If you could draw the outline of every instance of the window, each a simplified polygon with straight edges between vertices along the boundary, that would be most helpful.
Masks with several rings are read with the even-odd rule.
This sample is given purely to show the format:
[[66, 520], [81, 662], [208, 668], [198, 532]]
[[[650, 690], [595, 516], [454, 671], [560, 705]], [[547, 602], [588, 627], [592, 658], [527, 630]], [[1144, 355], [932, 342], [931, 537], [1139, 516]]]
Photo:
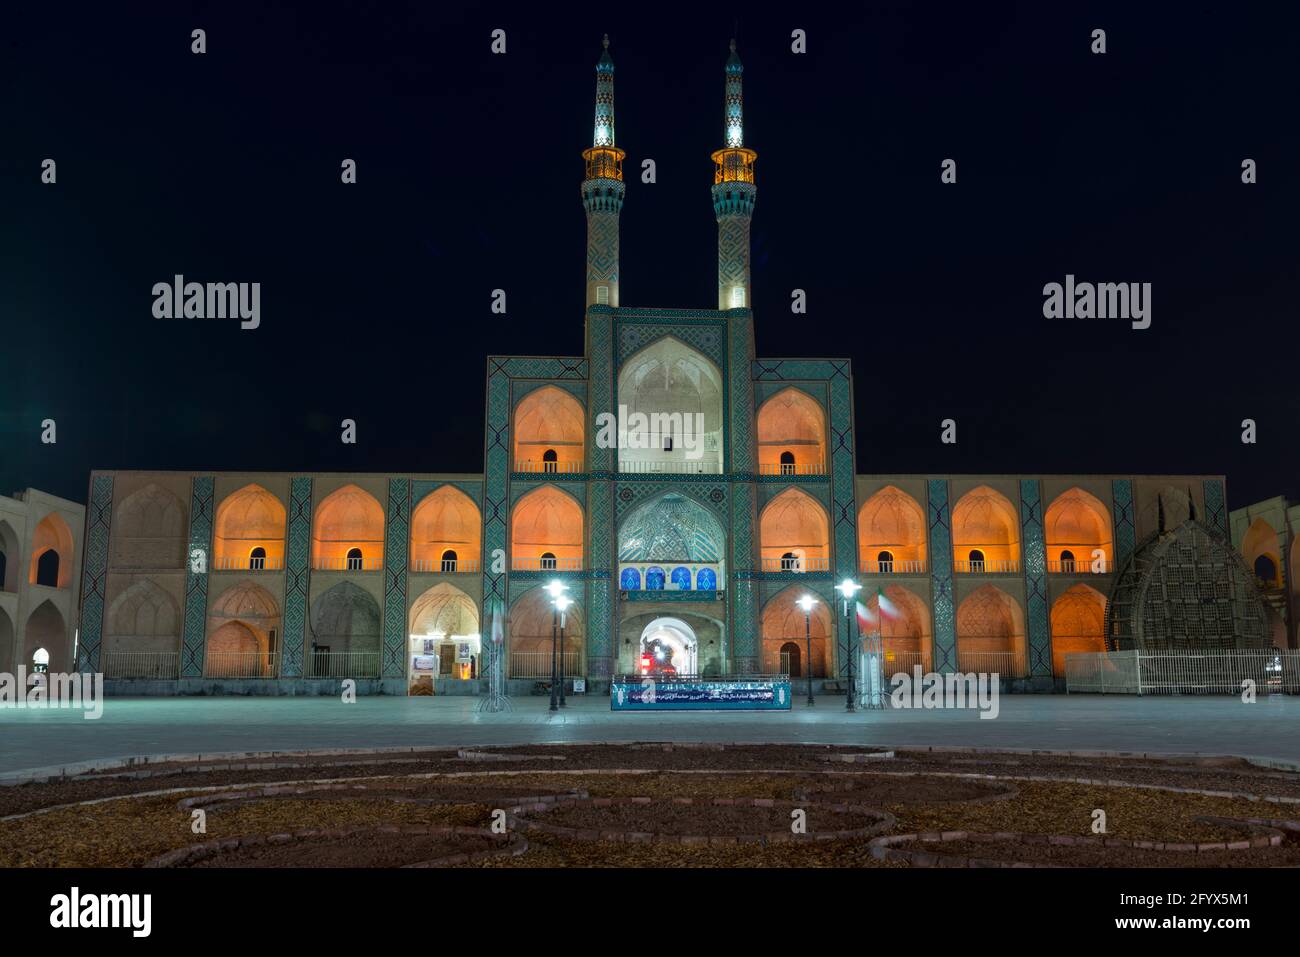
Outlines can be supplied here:
[[793, 453], [787, 450], [782, 452], [780, 456], [780, 474], [785, 475], [791, 475], [795, 474], [795, 459]]
[[673, 451], [673, 439], [670, 433], [669, 435], [665, 436], [663, 440], [663, 451], [668, 452]]
[[1069, 550], [1062, 550], [1060, 558], [1062, 572], [1073, 573], [1076, 569], [1075, 555]]
[[1268, 585], [1272, 586], [1276, 584], [1277, 578], [1277, 566], [1271, 557], [1267, 555], [1261, 555], [1254, 561], [1254, 571], [1256, 578]]
[[609, 286], [601, 284], [596, 287], [596, 303], [603, 305], [609, 304], [610, 298], [610, 291]]
[[456, 572], [458, 557], [456, 551], [449, 549], [443, 552], [441, 558], [441, 570], [444, 572]]
[[553, 553], [547, 552], [542, 554], [541, 559], [541, 568], [544, 570], [553, 570], [557, 568], [557, 561], [556, 557]]
[[264, 548], [259, 546], [252, 549], [250, 554], [248, 567], [252, 570], [263, 570], [266, 566], [266, 552]]
[[59, 556], [57, 551], [52, 548], [42, 553], [38, 559], [36, 580], [35, 584], [50, 587], [58, 587], [59, 571]]
[[548, 449], [543, 455], [543, 472], [554, 473], [558, 471], [558, 459], [557, 452], [553, 449]]
[[346, 558], [346, 566], [347, 570], [363, 570], [363, 557], [361, 549], [357, 548], [353, 548], [348, 551]]
[[802, 571], [801, 564], [798, 556], [792, 552], [787, 552], [781, 556], [780, 565], [782, 571]]
[[887, 550], [882, 550], [876, 555], [880, 573], [892, 573], [894, 569], [894, 558], [891, 552]]
[[983, 572], [985, 569], [985, 557], [983, 552], [978, 549], [972, 549], [969, 553], [968, 558], [971, 572]]
[[732, 289], [731, 304], [732, 308], [743, 308], [745, 305], [745, 291], [744, 287], [736, 287]]

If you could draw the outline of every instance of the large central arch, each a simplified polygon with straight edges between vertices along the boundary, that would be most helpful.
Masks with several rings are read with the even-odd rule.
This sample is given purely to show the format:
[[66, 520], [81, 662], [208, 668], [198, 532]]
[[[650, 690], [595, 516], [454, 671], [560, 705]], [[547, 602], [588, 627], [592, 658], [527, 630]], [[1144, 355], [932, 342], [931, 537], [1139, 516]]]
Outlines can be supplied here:
[[722, 471], [724, 416], [724, 383], [720, 371], [710, 360], [675, 337], [664, 336], [625, 360], [618, 377], [618, 403], [620, 407], [618, 446], [619, 470], [627, 472], [703, 473], [716, 474]]
[[646, 625], [642, 632], [639, 645], [639, 674], [661, 674], [694, 675], [699, 673], [698, 639], [693, 629], [686, 622], [674, 617], [657, 618]]
[[716, 590], [725, 579], [726, 533], [721, 523], [711, 511], [693, 499], [670, 491], [641, 504], [626, 516], [619, 527], [620, 588], [627, 591], [648, 590]]

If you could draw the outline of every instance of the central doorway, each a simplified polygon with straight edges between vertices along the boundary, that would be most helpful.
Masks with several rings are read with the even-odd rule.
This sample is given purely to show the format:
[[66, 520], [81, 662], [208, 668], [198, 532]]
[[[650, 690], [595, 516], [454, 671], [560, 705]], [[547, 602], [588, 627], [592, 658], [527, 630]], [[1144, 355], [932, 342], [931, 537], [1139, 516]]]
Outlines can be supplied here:
[[679, 618], [655, 618], [643, 630], [640, 641], [639, 670], [640, 674], [685, 675], [698, 675], [698, 643], [694, 630]]

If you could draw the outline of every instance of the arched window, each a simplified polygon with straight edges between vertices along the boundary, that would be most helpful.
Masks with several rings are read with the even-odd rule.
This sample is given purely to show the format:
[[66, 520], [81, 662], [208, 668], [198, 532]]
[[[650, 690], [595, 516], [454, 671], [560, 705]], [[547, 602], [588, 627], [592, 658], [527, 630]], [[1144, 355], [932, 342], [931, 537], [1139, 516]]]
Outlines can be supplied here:
[[800, 656], [800, 646], [794, 642], [786, 642], [780, 647], [779, 656], [781, 671], [792, 678], [801, 677]]
[[1254, 562], [1254, 572], [1257, 579], [1271, 586], [1276, 584], [1277, 574], [1277, 566], [1271, 557], [1267, 555], [1259, 555]]
[[781, 557], [780, 567], [782, 571], [801, 571], [801, 564], [797, 555], [793, 552], [786, 552]]
[[35, 584], [50, 587], [58, 587], [59, 579], [59, 553], [52, 548], [42, 553], [38, 558], [36, 579]]
[[971, 549], [968, 555], [968, 559], [970, 564], [970, 570], [973, 572], [983, 572], [985, 564], [985, 556], [983, 551], [979, 549]]
[[1062, 550], [1060, 557], [1062, 571], [1067, 573], [1074, 572], [1076, 568], [1075, 563], [1075, 557], [1072, 551], [1068, 550]]
[[455, 572], [457, 569], [457, 563], [458, 557], [456, 551], [451, 549], [447, 549], [442, 553], [441, 560], [441, 570], [444, 572]]
[[557, 568], [557, 560], [555, 554], [551, 552], [544, 552], [540, 557], [540, 565], [543, 570], [553, 570]]
[[780, 474], [785, 475], [791, 475], [795, 474], [795, 455], [789, 450], [781, 452], [779, 461], [780, 467]]
[[717, 591], [717, 574], [712, 568], [702, 568], [698, 570], [696, 578], [696, 586], [698, 590], [705, 591]]
[[641, 578], [639, 570], [635, 568], [626, 568], [621, 572], [620, 579], [620, 589], [627, 591], [639, 591], [641, 588]]
[[876, 555], [880, 573], [893, 573], [894, 556], [889, 550], [882, 550]]
[[251, 549], [249, 560], [249, 568], [253, 570], [261, 570], [265, 568], [266, 564], [266, 549], [260, 546]]
[[690, 590], [692, 582], [691, 574], [689, 569], [683, 566], [678, 566], [671, 571], [670, 579], [677, 590]]
[[664, 590], [666, 577], [663, 568], [656, 566], [652, 566], [646, 570], [645, 577], [645, 584], [646, 590]]
[[352, 548], [347, 552], [346, 559], [346, 564], [347, 570], [362, 570], [363, 566], [363, 554], [361, 548]]
[[553, 473], [558, 472], [558, 456], [556, 450], [549, 449], [544, 452], [542, 459], [544, 472]]

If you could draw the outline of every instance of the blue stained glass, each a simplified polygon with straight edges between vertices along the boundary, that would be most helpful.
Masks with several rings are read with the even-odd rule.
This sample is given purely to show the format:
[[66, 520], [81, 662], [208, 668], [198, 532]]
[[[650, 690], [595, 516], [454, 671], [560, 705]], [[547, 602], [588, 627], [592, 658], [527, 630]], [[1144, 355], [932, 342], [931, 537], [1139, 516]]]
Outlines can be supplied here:
[[701, 568], [697, 574], [697, 590], [706, 591], [715, 591], [717, 587], [717, 577], [715, 571], [709, 568]]
[[646, 590], [664, 590], [665, 584], [665, 573], [663, 569], [657, 566], [652, 566], [646, 570], [645, 577], [645, 586]]
[[688, 568], [680, 566], [672, 570], [670, 579], [675, 586], [680, 590], [690, 590], [691, 586], [691, 574]]
[[641, 586], [641, 578], [639, 570], [635, 568], [627, 568], [622, 571], [620, 578], [620, 588], [623, 590], [640, 590]]

